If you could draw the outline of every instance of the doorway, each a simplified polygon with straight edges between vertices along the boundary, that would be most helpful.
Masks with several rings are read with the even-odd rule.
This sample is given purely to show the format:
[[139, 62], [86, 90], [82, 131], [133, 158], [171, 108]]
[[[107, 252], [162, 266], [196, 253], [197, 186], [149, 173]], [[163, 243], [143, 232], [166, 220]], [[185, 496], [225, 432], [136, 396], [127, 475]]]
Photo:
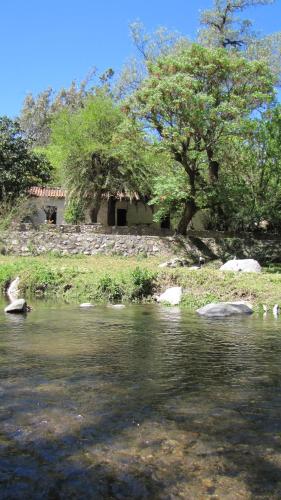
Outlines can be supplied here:
[[116, 200], [112, 197], [110, 197], [108, 201], [108, 226], [115, 226], [115, 212]]
[[117, 209], [117, 226], [127, 226], [127, 210], [125, 209]]

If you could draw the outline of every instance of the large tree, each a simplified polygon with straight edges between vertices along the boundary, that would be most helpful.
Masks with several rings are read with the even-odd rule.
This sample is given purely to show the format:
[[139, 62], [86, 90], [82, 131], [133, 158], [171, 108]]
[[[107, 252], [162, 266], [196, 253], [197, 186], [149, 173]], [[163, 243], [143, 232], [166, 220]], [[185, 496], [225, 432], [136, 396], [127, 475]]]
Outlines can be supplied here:
[[125, 190], [143, 192], [147, 190], [147, 165], [151, 156], [149, 155], [150, 145], [146, 143], [137, 125], [130, 122], [122, 111], [106, 93], [101, 92], [97, 95], [88, 97], [80, 110], [73, 112], [66, 108], [53, 117], [51, 128], [51, 139], [47, 150], [47, 154], [51, 162], [58, 168], [62, 170], [62, 179], [68, 190], [71, 203], [83, 203], [84, 207], [89, 209], [92, 222], [96, 222], [103, 193], [114, 196], [119, 191]]
[[140, 88], [128, 102], [128, 112], [142, 121], [144, 127], [149, 129], [153, 135], [157, 134], [160, 146], [171, 154], [174, 160], [185, 172], [188, 191], [178, 229], [185, 234], [187, 226], [199, 207], [199, 198], [202, 198], [202, 190], [206, 195], [214, 190], [219, 177], [219, 150], [226, 136], [241, 134], [241, 121], [273, 99], [273, 78], [265, 65], [258, 62], [250, 62], [237, 54], [230, 54], [224, 49], [208, 49], [194, 44], [180, 50], [175, 54], [161, 57], [155, 62], [149, 64], [149, 76]]
[[27, 140], [23, 137], [23, 133], [18, 123], [6, 117], [0, 117], [0, 202], [11, 202], [21, 195], [25, 195], [28, 188], [34, 185], [41, 185], [46, 183], [50, 180], [51, 174], [51, 167], [45, 158], [30, 151], [29, 144]]

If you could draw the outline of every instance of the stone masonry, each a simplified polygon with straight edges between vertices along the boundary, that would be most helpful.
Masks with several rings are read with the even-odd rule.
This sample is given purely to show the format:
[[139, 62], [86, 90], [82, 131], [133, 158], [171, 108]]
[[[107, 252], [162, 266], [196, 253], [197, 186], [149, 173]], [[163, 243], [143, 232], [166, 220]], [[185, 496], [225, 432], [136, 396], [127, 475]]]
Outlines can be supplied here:
[[79, 254], [90, 255], [102, 254], [109, 255], [135, 256], [139, 255], [168, 257], [178, 255], [188, 257], [195, 262], [201, 255], [208, 260], [219, 258], [224, 261], [230, 258], [254, 258], [262, 264], [273, 262], [281, 263], [281, 237], [266, 234], [258, 237], [251, 234], [233, 235], [224, 233], [204, 232], [198, 232], [190, 231], [186, 237], [179, 237], [168, 234], [148, 234], [146, 228], [112, 228], [108, 233], [108, 228], [104, 228], [97, 225], [85, 225], [77, 226], [71, 225], [57, 226], [45, 225], [35, 228], [29, 224], [14, 224], [10, 229], [0, 234], [0, 253], [23, 256], [44, 254], [50, 252], [65, 255], [75, 255]]

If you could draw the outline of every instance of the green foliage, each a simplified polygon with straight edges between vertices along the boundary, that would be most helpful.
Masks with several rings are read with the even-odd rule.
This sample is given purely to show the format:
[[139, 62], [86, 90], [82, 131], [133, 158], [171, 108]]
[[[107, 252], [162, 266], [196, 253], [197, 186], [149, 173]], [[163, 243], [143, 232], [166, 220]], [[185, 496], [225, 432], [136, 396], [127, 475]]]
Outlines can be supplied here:
[[98, 293], [102, 295], [103, 297], [104, 298], [111, 302], [121, 301], [125, 293], [124, 287], [124, 283], [118, 281], [117, 279], [113, 278], [109, 275], [105, 275], [100, 278], [97, 289]]
[[[70, 112], [74, 112], [82, 108], [87, 97], [95, 94], [102, 89], [109, 94], [110, 86], [110, 80], [114, 73], [112, 69], [106, 70], [102, 75], [98, 76], [93, 68], [86, 77], [78, 84], [73, 80], [68, 88], [63, 88], [56, 92], [50, 87], [42, 91], [36, 97], [29, 93], [24, 101], [19, 119], [21, 127], [26, 137], [31, 141], [33, 146], [37, 148], [45, 147], [49, 144], [51, 131], [50, 127], [52, 119], [56, 114], [65, 109]], [[96, 83], [93, 87], [93, 80], [95, 77]]]
[[122, 274], [116, 277], [113, 277], [107, 274], [103, 275], [98, 282], [97, 291], [97, 296], [100, 295], [107, 300], [111, 302], [124, 301], [140, 301], [152, 295], [154, 283], [155, 273], [137, 266], [128, 276]]
[[281, 218], [280, 214], [281, 202], [280, 178], [281, 172], [281, 155], [280, 151], [281, 137], [281, 114], [280, 105], [263, 115], [262, 120], [252, 120], [244, 125], [244, 139], [233, 138], [226, 141], [221, 151], [221, 178], [217, 187], [216, 196], [219, 201], [222, 210], [219, 219], [213, 214], [214, 227], [221, 229], [230, 229], [234, 231], [251, 231], [261, 229], [264, 221], [268, 229], [281, 230]]
[[151, 150], [150, 145], [146, 143], [139, 127], [131, 122], [107, 94], [101, 92], [95, 96], [87, 98], [82, 109], [74, 112], [65, 109], [55, 116], [52, 122], [51, 142], [47, 149], [47, 154], [52, 164], [63, 171], [63, 175], [69, 194], [71, 208], [74, 203], [89, 209], [92, 220], [94, 222], [104, 193], [114, 195], [119, 191], [128, 191], [137, 190], [138, 192], [147, 191], [148, 183], [147, 179], [148, 165], [151, 166]]
[[82, 200], [76, 200], [75, 198], [71, 198], [67, 204], [64, 214], [64, 219], [66, 223], [73, 224], [77, 224], [84, 221], [85, 213], [85, 208], [84, 204]]
[[23, 196], [16, 199], [4, 200], [0, 203], [0, 230], [4, 230], [9, 228], [13, 222], [19, 223], [25, 218], [31, 216], [33, 212], [33, 208], [28, 202], [26, 197]]
[[11, 202], [21, 195], [26, 194], [27, 189], [31, 186], [49, 182], [51, 174], [51, 166], [43, 156], [37, 155], [29, 151], [29, 143], [23, 137], [22, 132], [17, 122], [13, 121], [6, 117], [0, 117], [0, 202]]
[[154, 216], [154, 221], [161, 222], [167, 215], [171, 214], [177, 219], [180, 215], [181, 210], [184, 203], [190, 193], [186, 171], [178, 165], [173, 164], [170, 169], [166, 164], [165, 168], [166, 172], [155, 176], [152, 187], [153, 195], [149, 203], [155, 207]]
[[[216, 194], [215, 184], [219, 177], [219, 154], [227, 137], [242, 136], [244, 120], [250, 117], [252, 112], [261, 108], [273, 100], [273, 78], [265, 65], [258, 62], [250, 62], [237, 54], [230, 54], [224, 49], [209, 49], [193, 44], [167, 56], [161, 57], [156, 61], [149, 64], [149, 76], [139, 90], [128, 100], [130, 113], [136, 118], [142, 120], [145, 126], [150, 128], [159, 141], [159, 147], [169, 155], [178, 169], [176, 179], [164, 181], [164, 191], [167, 184], [173, 185], [173, 195], [168, 197], [159, 193], [159, 183], [155, 182], [157, 203], [163, 201], [160, 205], [166, 210], [167, 200], [174, 203], [176, 210], [182, 202], [185, 192], [187, 193], [182, 218], [180, 224], [181, 230], [185, 231], [188, 223], [198, 208], [207, 204], [217, 196], [210, 197], [210, 192]], [[178, 179], [184, 179], [183, 172], [185, 172], [185, 183], [181, 188]], [[164, 173], [169, 174], [167, 168]], [[160, 174], [160, 180], [164, 176]]]
[[143, 269], [138, 266], [133, 270], [131, 275], [132, 279], [132, 283], [133, 287], [130, 296], [130, 300], [140, 300], [148, 297], [153, 294], [154, 280], [156, 276], [156, 273], [154, 273], [145, 268]]

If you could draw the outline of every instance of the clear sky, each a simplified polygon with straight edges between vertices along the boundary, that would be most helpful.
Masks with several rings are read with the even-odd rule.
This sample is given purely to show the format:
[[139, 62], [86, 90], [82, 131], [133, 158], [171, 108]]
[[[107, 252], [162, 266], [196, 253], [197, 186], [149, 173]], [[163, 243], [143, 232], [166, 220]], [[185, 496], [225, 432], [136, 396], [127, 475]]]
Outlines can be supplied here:
[[[134, 51], [129, 35], [128, 24], [136, 20], [142, 21], [149, 31], [164, 25], [171, 30], [176, 30], [186, 35], [194, 37], [198, 27], [199, 11], [212, 6], [212, 0], [73, 0], [14, 0], [10, 2], [3, 0], [0, 4], [1, 19], [0, 42], [1, 65], [0, 92], [0, 115], [14, 116], [19, 112], [25, 96], [30, 92], [34, 94], [50, 86], [57, 90], [63, 86], [68, 86], [74, 78], [79, 81], [95, 66], [101, 72], [110, 66], [117, 71], [128, 58], [133, 55]], [[276, 0], [274, 5], [252, 9], [248, 13], [255, 23], [255, 27], [264, 33], [280, 30], [281, 8], [281, 0]]]

